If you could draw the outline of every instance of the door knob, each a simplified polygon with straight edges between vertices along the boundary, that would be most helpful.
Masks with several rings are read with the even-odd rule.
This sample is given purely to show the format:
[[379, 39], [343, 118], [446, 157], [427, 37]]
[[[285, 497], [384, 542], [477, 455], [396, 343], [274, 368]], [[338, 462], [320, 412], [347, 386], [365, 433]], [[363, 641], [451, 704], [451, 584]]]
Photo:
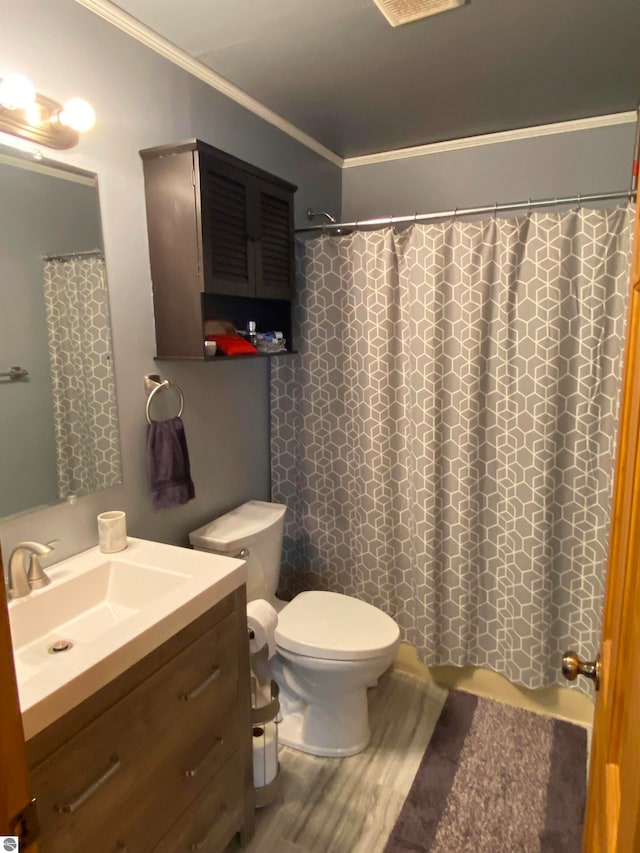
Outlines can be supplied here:
[[601, 666], [600, 655], [598, 655], [595, 661], [585, 662], [580, 659], [575, 651], [568, 651], [563, 655], [562, 662], [562, 673], [565, 678], [570, 681], [574, 681], [578, 675], [583, 675], [593, 680], [596, 691], [599, 690], [600, 684]]

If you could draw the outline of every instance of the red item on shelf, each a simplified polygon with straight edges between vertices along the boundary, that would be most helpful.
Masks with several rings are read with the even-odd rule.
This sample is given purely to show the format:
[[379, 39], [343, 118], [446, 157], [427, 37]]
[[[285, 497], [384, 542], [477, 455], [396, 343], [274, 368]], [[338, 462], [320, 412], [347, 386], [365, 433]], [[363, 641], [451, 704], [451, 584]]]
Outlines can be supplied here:
[[205, 340], [215, 341], [217, 346], [217, 352], [228, 356], [242, 354], [257, 354], [258, 350], [244, 338], [239, 335], [228, 335], [207, 335]]

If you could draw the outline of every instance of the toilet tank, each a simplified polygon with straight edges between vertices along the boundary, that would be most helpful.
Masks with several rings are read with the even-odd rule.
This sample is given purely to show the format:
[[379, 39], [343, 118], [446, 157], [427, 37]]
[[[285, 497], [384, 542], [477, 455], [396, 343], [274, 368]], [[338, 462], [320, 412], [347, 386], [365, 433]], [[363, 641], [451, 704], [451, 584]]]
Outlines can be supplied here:
[[[247, 597], [249, 601], [261, 598], [274, 599], [278, 584], [286, 506], [260, 501], [250, 501], [211, 521], [188, 535], [194, 549], [235, 557], [241, 557], [247, 561]], [[249, 554], [241, 554], [245, 549]]]

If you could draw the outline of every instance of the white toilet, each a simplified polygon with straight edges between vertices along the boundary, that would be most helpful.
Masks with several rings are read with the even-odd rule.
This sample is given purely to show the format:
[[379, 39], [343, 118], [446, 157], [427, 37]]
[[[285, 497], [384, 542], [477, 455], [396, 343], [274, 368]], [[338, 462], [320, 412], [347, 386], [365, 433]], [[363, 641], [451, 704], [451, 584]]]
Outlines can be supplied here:
[[272, 661], [275, 677], [279, 684], [283, 718], [278, 734], [281, 743], [315, 755], [340, 757], [358, 753], [366, 747], [369, 739], [367, 691], [393, 662], [399, 643], [399, 629], [394, 620], [375, 607], [346, 595], [322, 591], [302, 592], [288, 604], [276, 598], [286, 506], [252, 500], [191, 533], [190, 540], [195, 549], [242, 557], [247, 560], [247, 600], [266, 599], [280, 612], [276, 635], [277, 654]]

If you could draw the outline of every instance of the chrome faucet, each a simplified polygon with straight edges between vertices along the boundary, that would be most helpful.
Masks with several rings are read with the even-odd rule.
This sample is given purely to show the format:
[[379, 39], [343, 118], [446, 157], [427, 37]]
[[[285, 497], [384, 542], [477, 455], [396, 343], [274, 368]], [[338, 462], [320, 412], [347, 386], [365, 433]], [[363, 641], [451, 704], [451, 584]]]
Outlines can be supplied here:
[[[50, 583], [50, 579], [43, 570], [39, 558], [52, 553], [53, 548], [47, 545], [32, 541], [25, 541], [18, 544], [11, 553], [9, 560], [9, 568], [8, 589], [11, 598], [23, 597], [29, 594], [31, 590], [41, 588]], [[26, 565], [27, 554], [30, 558], [28, 571]]]

